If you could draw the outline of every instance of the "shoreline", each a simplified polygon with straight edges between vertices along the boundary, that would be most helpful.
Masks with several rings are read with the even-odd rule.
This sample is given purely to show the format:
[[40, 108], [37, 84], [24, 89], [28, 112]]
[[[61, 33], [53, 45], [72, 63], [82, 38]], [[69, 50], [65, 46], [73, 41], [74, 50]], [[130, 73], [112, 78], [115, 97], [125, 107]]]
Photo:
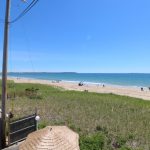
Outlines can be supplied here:
[[18, 78], [23, 79], [27, 80], [25, 79], [31, 80], [35, 80], [46, 81], [50, 81], [50, 82], [54, 81], [58, 81], [68, 83], [74, 83], [79, 84], [77, 83], [83, 82], [84, 84], [95, 85], [102, 85], [100, 86], [104, 85], [112, 87], [128, 88], [133, 88], [140, 89], [141, 87], [145, 89], [148, 89], [148, 86], [133, 85], [128, 85], [114, 84], [102, 82], [93, 82], [87, 81], [73, 80], [65, 80], [57, 79], [59, 80], [55, 79], [52, 80], [48, 79], [44, 79], [36, 78], [22, 77], [8, 76], [8, 79], [15, 79]]
[[101, 86], [104, 84], [100, 83], [101, 84], [96, 83], [92, 83], [84, 82], [85, 84], [82, 86], [78, 86], [79, 81], [67, 81], [49, 80], [37, 79], [17, 77], [8, 77], [9, 80], [13, 80], [16, 83], [35, 83], [48, 85], [56, 87], [64, 88], [66, 90], [86, 91], [90, 92], [103, 93], [112, 93], [118, 95], [133, 97], [138, 98], [145, 100], [150, 100], [150, 91], [147, 89], [149, 88], [143, 87], [144, 89], [144, 91], [141, 91], [140, 87], [133, 86], [125, 86], [113, 85], [105, 84], [104, 83], [105, 87]]

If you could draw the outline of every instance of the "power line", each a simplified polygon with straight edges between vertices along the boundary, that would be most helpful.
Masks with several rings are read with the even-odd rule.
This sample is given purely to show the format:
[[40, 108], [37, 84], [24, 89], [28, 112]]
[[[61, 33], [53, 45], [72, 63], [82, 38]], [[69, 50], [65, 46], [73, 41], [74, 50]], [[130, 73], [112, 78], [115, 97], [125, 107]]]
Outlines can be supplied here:
[[13, 20], [8, 23], [11, 23], [9, 24], [14, 23], [20, 19], [25, 15], [36, 5], [39, 0], [33, 0], [27, 7], [27, 8], [23, 10], [20, 14], [21, 15], [17, 15], [19, 16], [17, 17]]
[[30, 11], [33, 6], [35, 6], [35, 4], [39, 1], [37, 0], [33, 0], [28, 6], [25, 10], [23, 10], [21, 14], [12, 21], [9, 22], [12, 23], [13, 23], [17, 21], [21, 18], [28, 12]]

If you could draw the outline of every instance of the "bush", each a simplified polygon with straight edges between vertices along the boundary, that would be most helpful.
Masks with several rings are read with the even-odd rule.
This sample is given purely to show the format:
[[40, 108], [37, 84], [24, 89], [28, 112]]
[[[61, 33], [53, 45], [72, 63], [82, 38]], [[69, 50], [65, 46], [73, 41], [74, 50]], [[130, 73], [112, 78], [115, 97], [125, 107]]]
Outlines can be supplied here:
[[42, 129], [46, 127], [47, 125], [47, 123], [46, 122], [42, 122], [38, 124], [38, 129]]
[[40, 92], [39, 94], [39, 89], [37, 88], [31, 87], [33, 88], [26, 88], [25, 91], [25, 95], [31, 99], [42, 99]]
[[80, 150], [103, 150], [105, 141], [104, 135], [100, 133], [96, 133], [96, 134], [89, 136], [81, 136], [80, 139]]

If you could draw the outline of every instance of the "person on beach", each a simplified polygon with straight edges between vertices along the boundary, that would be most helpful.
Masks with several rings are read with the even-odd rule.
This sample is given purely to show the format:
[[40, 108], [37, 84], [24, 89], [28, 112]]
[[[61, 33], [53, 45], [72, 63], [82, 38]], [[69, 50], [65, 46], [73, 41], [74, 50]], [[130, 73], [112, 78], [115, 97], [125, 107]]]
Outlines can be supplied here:
[[141, 87], [141, 91], [144, 91], [143, 87]]
[[103, 86], [104, 87], [105, 87], [104, 83]]
[[77, 85], [79, 86], [83, 86], [83, 82], [81, 82]]

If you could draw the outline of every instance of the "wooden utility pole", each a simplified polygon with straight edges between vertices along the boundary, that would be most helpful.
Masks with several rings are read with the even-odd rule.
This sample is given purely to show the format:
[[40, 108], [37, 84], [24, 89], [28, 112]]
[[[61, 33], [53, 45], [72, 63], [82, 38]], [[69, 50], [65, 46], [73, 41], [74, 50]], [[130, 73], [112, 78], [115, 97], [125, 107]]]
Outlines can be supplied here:
[[5, 107], [6, 109], [5, 103], [7, 99], [7, 71], [8, 55], [8, 40], [9, 22], [10, 6], [10, 1], [12, 0], [6, 0], [6, 8], [5, 19], [4, 34], [4, 39], [3, 54], [3, 60], [2, 75], [2, 117], [1, 115], [2, 119], [2, 123], [0, 132], [1, 136], [1, 140], [2, 148], [5, 148], [6, 146], [6, 111]]

